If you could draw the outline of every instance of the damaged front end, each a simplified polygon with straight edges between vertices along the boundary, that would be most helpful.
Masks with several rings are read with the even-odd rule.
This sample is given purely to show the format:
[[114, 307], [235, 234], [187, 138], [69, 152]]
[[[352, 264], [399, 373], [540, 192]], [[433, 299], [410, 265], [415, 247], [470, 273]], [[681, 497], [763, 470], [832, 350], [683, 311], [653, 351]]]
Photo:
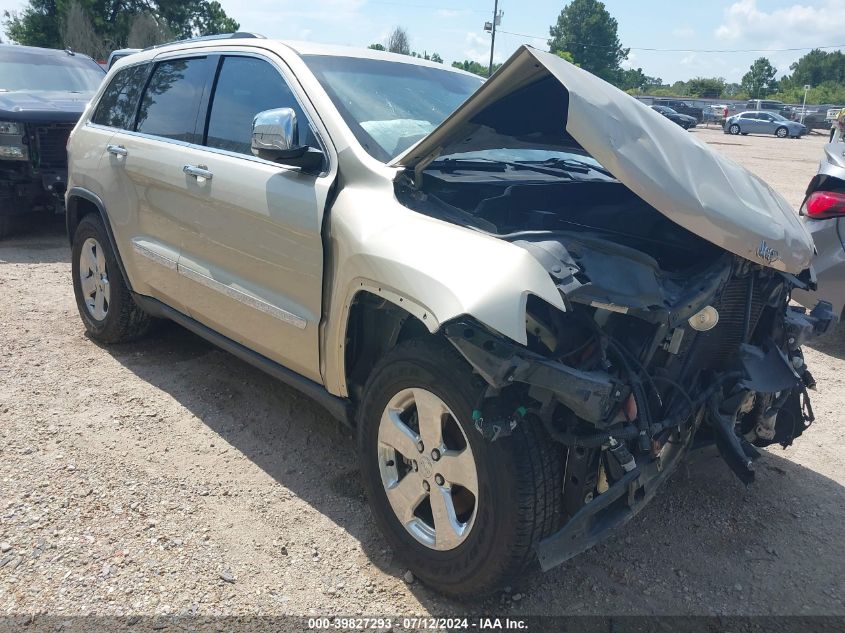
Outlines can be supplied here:
[[757, 448], [776, 443], [787, 447], [814, 421], [807, 391], [815, 386], [800, 349], [802, 342], [827, 330], [834, 317], [824, 302], [811, 313], [788, 306], [791, 290], [808, 282], [723, 252], [696, 270], [664, 270], [652, 256], [608, 239], [574, 234], [515, 241], [545, 264], [565, 300], [565, 312], [529, 296], [527, 311], [528, 346], [518, 345], [468, 318], [447, 324], [446, 336], [489, 386], [473, 412], [477, 428], [490, 442], [510, 433], [517, 424], [541, 424], [566, 453], [563, 497], [564, 527], [540, 543], [537, 549], [541, 566], [546, 570], [587, 549], [635, 515], [647, 503], [693, 444], [715, 443], [726, 462], [744, 483], [753, 482]]
[[521, 424], [542, 424], [564, 453], [563, 528], [537, 546], [541, 565], [548, 569], [586, 549], [641, 509], [694, 443], [712, 442], [743, 483], [753, 482], [757, 448], [777, 443], [788, 447], [814, 420], [806, 390], [815, 386], [801, 352], [802, 342], [827, 330], [834, 317], [830, 305], [822, 302], [810, 313], [790, 306], [791, 292], [815, 285], [810, 266], [814, 245], [788, 202], [767, 184], [618, 89], [548, 53], [522, 47], [479, 91], [433, 132], [393, 162], [404, 169], [394, 181], [397, 200], [410, 209], [500, 239], [526, 251], [544, 267], [560, 293], [562, 309], [526, 292], [526, 336], [514, 331], [498, 333], [469, 318], [446, 324], [445, 335], [489, 386], [474, 413], [477, 429], [492, 442]]

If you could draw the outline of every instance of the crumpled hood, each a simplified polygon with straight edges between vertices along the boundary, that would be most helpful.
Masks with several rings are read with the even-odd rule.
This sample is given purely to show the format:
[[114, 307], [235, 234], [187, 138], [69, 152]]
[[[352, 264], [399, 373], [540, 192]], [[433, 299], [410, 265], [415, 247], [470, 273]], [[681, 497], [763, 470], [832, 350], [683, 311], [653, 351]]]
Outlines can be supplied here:
[[44, 122], [48, 121], [65, 122], [76, 122], [94, 93], [87, 92], [83, 93], [59, 91], [14, 91], [12, 92], [0, 92], [0, 116], [5, 120]]
[[[608, 169], [619, 181], [672, 221], [726, 250], [757, 263], [795, 274], [809, 267], [814, 250], [812, 239], [787, 201], [760, 178], [714, 150], [654, 110], [606, 82], [552, 54], [523, 46], [469, 99], [429, 135], [390, 163], [421, 172], [437, 156], [495, 148], [525, 148], [558, 149], [578, 145]], [[530, 86], [554, 79], [563, 89], [560, 121], [555, 110], [546, 115], [531, 96]]]

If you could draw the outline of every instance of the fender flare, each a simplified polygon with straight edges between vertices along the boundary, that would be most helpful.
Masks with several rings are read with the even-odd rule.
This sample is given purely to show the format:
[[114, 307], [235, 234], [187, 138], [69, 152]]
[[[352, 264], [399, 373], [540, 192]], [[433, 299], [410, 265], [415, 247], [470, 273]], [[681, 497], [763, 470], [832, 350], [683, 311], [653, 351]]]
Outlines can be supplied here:
[[105, 228], [111, 249], [115, 256], [123, 280], [129, 290], [134, 291], [125, 269], [103, 201], [94, 193], [84, 188], [76, 186], [71, 188], [66, 195], [66, 229], [69, 242], [72, 246], [75, 232], [81, 218], [78, 215], [76, 200], [82, 199], [93, 204], [97, 210]]

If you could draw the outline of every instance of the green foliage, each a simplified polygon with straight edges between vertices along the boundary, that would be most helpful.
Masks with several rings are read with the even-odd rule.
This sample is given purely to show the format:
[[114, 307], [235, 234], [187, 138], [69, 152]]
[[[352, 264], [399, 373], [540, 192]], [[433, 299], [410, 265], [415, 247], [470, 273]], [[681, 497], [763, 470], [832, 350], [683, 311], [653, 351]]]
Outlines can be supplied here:
[[662, 86], [662, 80], [659, 78], [651, 77], [644, 74], [642, 68], [626, 69], [619, 72], [616, 84], [620, 89], [636, 94], [644, 92], [649, 92], [654, 89]]
[[[456, 61], [452, 63], [452, 67], [461, 69], [483, 77], [488, 77], [488, 66], [475, 61], [465, 60], [461, 62]], [[502, 64], [494, 64], [493, 71], [494, 72], [500, 68]]]
[[568, 62], [576, 65], [573, 54], [567, 51], [559, 50], [554, 52], [556, 55]]
[[845, 83], [845, 54], [838, 50], [829, 52], [818, 49], [814, 49], [802, 57], [790, 66], [792, 74], [782, 80], [785, 89], [799, 88], [803, 92], [803, 85], [819, 86], [826, 82], [837, 82], [841, 84]]
[[379, 43], [373, 43], [368, 46], [368, 49], [376, 50], [380, 51], [384, 51], [386, 50], [385, 46]]
[[[841, 105], [845, 104], [845, 85], [836, 81], [825, 81], [820, 84], [811, 88], [807, 94], [807, 104], [832, 104]], [[770, 96], [773, 98], [788, 103], [802, 104], [804, 97], [803, 85], [786, 88], [782, 87], [779, 91]]]
[[711, 78], [697, 77], [686, 82], [687, 86], [687, 93], [691, 96], [703, 98], [719, 98], [723, 96], [726, 86], [726, 82], [724, 78], [718, 77]]
[[751, 66], [749, 72], [742, 77], [741, 84], [741, 89], [750, 95], [750, 98], [764, 98], [778, 90], [778, 84], [775, 79], [776, 71], [768, 59], [764, 57], [759, 57]]
[[550, 37], [548, 42], [551, 52], [566, 51], [570, 53], [573, 61], [586, 70], [608, 81], [617, 81], [620, 70], [620, 63], [628, 57], [629, 49], [622, 48], [618, 35], [618, 23], [609, 13], [602, 2], [595, 0], [572, 0], [561, 12], [555, 25], [550, 27]]
[[[137, 16], [147, 12], [178, 38], [184, 38], [238, 31], [239, 23], [228, 16], [217, 0], [78, 0], [79, 5], [90, 18], [95, 32], [107, 49], [126, 47], [131, 25]], [[65, 20], [72, 0], [29, 0], [26, 6], [19, 12], [4, 11], [4, 27], [9, 38], [21, 44], [54, 48], [64, 48], [61, 26]]]
[[443, 59], [439, 54], [435, 53], [430, 55], [426, 52], [420, 54], [414, 51], [410, 53], [411, 58], [412, 57], [428, 60], [438, 63], [443, 63]]

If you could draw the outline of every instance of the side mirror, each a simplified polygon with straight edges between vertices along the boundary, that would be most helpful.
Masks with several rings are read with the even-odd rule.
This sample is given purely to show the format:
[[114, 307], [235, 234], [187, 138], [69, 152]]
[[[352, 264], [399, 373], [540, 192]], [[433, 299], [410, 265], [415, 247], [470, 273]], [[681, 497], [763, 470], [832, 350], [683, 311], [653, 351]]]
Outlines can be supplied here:
[[297, 117], [295, 111], [291, 108], [281, 108], [260, 112], [254, 117], [252, 129], [251, 148], [253, 154], [258, 157], [267, 160], [299, 167], [308, 172], [319, 171], [323, 164], [324, 156], [320, 150], [299, 144], [299, 135]]
[[282, 161], [299, 158], [307, 152], [308, 148], [304, 146], [299, 146], [299, 140], [297, 116], [294, 110], [290, 108], [279, 108], [258, 113], [253, 120], [251, 145], [252, 153], [257, 157], [273, 161]]

